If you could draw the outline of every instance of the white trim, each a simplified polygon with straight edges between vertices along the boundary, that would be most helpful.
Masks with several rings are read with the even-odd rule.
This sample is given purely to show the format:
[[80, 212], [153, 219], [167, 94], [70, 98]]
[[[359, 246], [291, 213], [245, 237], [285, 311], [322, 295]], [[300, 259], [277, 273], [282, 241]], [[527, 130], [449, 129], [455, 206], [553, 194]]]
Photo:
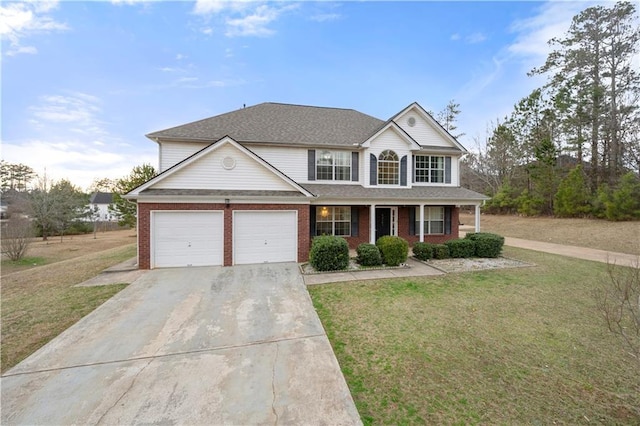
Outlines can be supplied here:
[[386, 130], [390, 129], [396, 132], [405, 142], [412, 150], [418, 150], [422, 147], [393, 121], [390, 121], [377, 132], [372, 136], [367, 139], [367, 140], [360, 144], [360, 146], [365, 148], [369, 148], [372, 142]]
[[276, 197], [260, 199], [251, 198], [228, 197], [185, 196], [172, 196], [170, 197], [157, 195], [159, 196], [147, 196], [137, 199], [137, 203], [141, 204], [150, 203], [181, 203], [216, 204], [226, 204], [225, 200], [229, 199], [229, 204], [267, 204], [265, 205], [279, 204], [309, 205], [311, 201], [307, 200], [301, 201], [298, 196], [294, 199], [288, 198], [276, 198]]
[[297, 183], [247, 148], [241, 145], [228, 136], [226, 136], [215, 142], [179, 163], [164, 171], [158, 175], [124, 195], [123, 198], [128, 199], [137, 199], [141, 192], [148, 189], [154, 185], [188, 166], [202, 157], [205, 156], [223, 146], [230, 144], [273, 173], [289, 185], [295, 190], [300, 192], [309, 198], [314, 196]]
[[416, 102], [414, 102], [398, 113], [392, 117], [391, 121], [395, 122], [395, 120], [400, 118], [411, 110], [413, 110], [420, 115], [442, 136], [451, 143], [462, 151], [461, 154], [467, 154], [468, 152], [466, 148], [461, 144], [448, 132], [429, 114]]

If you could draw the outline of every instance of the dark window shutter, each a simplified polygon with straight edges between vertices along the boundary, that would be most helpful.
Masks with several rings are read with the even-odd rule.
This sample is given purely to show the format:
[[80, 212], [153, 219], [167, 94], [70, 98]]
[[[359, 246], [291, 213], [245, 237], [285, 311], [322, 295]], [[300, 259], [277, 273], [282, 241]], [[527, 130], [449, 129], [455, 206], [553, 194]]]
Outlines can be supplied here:
[[314, 150], [308, 150], [308, 181], [312, 181], [316, 180], [316, 151]]
[[406, 155], [401, 158], [400, 165], [400, 185], [403, 186], [407, 186], [407, 157]]
[[359, 234], [359, 207], [357, 206], [352, 206], [351, 209], [351, 236], [356, 238]]
[[412, 155], [412, 166], [413, 164], [412, 171], [412, 183], [414, 183], [416, 182], [415, 177], [415, 168], [416, 170], [415, 163], [416, 162], [415, 159], [416, 159], [415, 155]]
[[375, 155], [374, 154], [370, 154], [370, 185], [377, 185], [377, 159]]
[[358, 181], [359, 170], [359, 166], [358, 161], [359, 157], [358, 152], [352, 152], [351, 171], [351, 176], [352, 174], [351, 180], [354, 181]]
[[418, 231], [415, 227], [416, 217], [416, 211], [415, 207], [411, 206], [409, 206], [409, 235], [416, 235]]
[[452, 209], [450, 206], [446, 206], [445, 209], [445, 234], [450, 235], [452, 232]]
[[451, 182], [451, 158], [450, 156], [446, 156], [445, 159], [445, 183], [450, 184]]
[[310, 206], [310, 234], [312, 238], [316, 235], [316, 206]]

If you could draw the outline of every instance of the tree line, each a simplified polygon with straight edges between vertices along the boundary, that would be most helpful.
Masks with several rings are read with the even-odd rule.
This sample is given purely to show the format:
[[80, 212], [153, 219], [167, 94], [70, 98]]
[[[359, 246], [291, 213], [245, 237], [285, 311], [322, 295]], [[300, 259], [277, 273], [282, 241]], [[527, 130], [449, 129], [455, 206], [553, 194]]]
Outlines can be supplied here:
[[[46, 175], [40, 176], [27, 165], [9, 163], [3, 160], [0, 163], [0, 186], [3, 202], [7, 203], [9, 220], [5, 235], [12, 234], [13, 228], [22, 230], [18, 234], [30, 233], [40, 235], [44, 240], [53, 235], [64, 235], [70, 233], [85, 233], [95, 229], [95, 223], [99, 219], [97, 209], [90, 206], [90, 194], [96, 192], [113, 192], [113, 202], [108, 209], [117, 217], [121, 226], [135, 226], [136, 208], [134, 203], [124, 199], [122, 195], [154, 176], [157, 171], [149, 164], [134, 167], [129, 175], [116, 180], [105, 178], [95, 180], [91, 186], [90, 193], [86, 193], [66, 179], [55, 181], [48, 179]], [[31, 226], [25, 226], [25, 220]]]
[[640, 72], [632, 63], [638, 53], [640, 34], [635, 6], [628, 2], [619, 2], [609, 7], [600, 5], [587, 8], [574, 17], [566, 35], [548, 41], [552, 49], [544, 64], [532, 70], [529, 74], [546, 76], [546, 83], [518, 102], [509, 116], [493, 124], [484, 143], [477, 143], [479, 149], [465, 160], [462, 171], [463, 184], [492, 197], [484, 210], [493, 213], [517, 213], [525, 215], [554, 215], [562, 217], [592, 216], [616, 220], [640, 219]]

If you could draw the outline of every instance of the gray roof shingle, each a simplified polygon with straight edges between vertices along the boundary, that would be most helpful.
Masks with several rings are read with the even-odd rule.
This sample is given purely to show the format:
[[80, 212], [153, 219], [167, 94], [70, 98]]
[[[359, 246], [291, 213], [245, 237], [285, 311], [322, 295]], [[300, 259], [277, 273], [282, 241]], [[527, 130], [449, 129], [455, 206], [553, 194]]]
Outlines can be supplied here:
[[90, 199], [90, 203], [93, 204], [111, 204], [113, 201], [113, 194], [111, 193], [100, 192], [96, 192], [91, 195]]
[[393, 200], [417, 202], [422, 201], [427, 202], [434, 200], [439, 200], [466, 201], [475, 202], [489, 199], [489, 197], [471, 190], [461, 187], [429, 186], [415, 186], [411, 188], [366, 188], [360, 185], [342, 185], [320, 184], [303, 184], [302, 186], [310, 192], [317, 196], [320, 200], [324, 198], [333, 199], [356, 200]]
[[260, 142], [323, 146], [350, 146], [364, 142], [386, 123], [376, 118], [351, 109], [344, 109], [274, 103], [262, 103], [256, 105], [164, 130], [151, 133], [146, 136], [152, 139], [174, 139], [206, 141], [216, 141], [228, 135], [238, 142]]

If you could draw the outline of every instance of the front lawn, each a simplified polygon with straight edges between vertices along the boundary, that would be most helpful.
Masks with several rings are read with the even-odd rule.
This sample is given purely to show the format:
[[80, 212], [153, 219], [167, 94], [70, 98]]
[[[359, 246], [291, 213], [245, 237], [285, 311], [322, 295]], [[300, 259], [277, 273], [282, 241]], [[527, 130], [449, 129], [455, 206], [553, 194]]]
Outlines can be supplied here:
[[640, 364], [626, 353], [623, 344], [609, 332], [595, 307], [593, 290], [606, 275], [606, 265], [506, 247], [504, 255], [532, 263], [536, 267], [485, 271], [423, 278], [349, 282], [309, 287], [314, 304], [326, 329], [361, 416], [365, 424], [476, 424], [584, 424], [589, 423], [640, 424]]

